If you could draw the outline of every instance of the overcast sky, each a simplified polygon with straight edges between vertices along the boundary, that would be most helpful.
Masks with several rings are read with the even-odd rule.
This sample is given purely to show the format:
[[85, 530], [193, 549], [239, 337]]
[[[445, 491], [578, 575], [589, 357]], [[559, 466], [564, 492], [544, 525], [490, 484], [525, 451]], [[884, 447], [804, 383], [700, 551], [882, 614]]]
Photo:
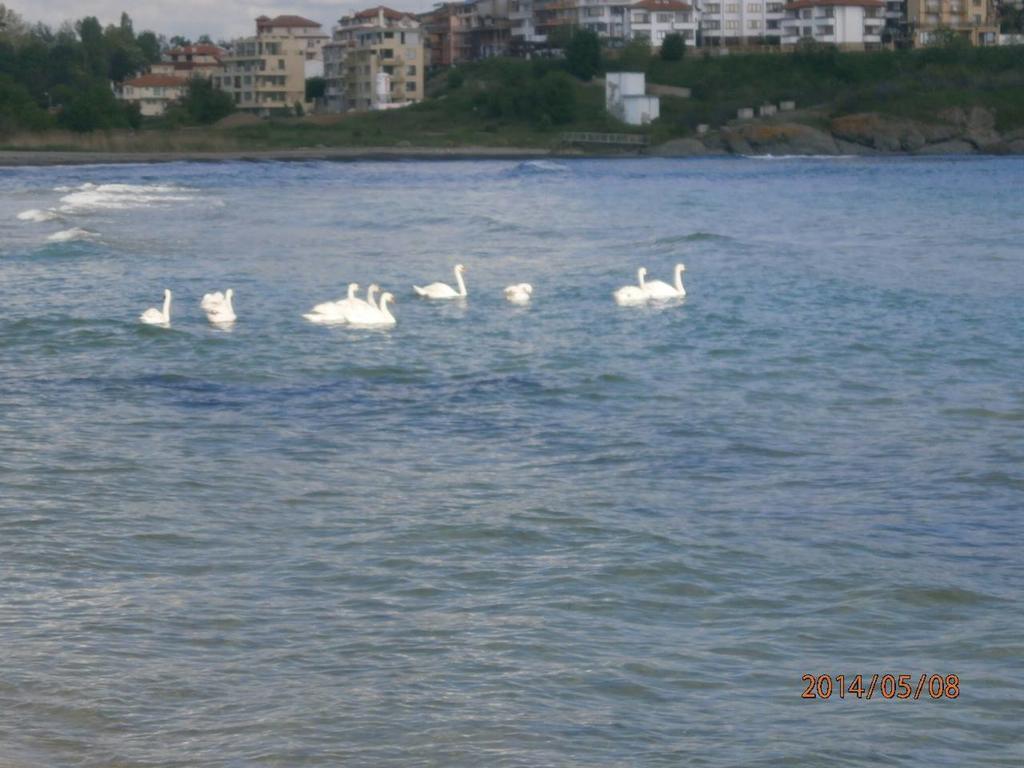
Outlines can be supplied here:
[[[340, 16], [380, 4], [371, 0], [364, 2], [320, 0], [286, 0], [280, 4], [258, 0], [87, 0], [1, 0], [5, 4], [30, 22], [41, 21], [55, 27], [65, 20], [73, 20], [92, 15], [98, 17], [102, 24], [117, 23], [123, 10], [132, 17], [136, 32], [148, 29], [170, 36], [180, 34], [194, 39], [205, 32], [213, 38], [232, 38], [255, 33], [255, 18], [260, 15], [297, 14], [322, 23], [327, 34]], [[436, 0], [396, 0], [385, 4], [396, 9], [417, 12], [429, 9]]]

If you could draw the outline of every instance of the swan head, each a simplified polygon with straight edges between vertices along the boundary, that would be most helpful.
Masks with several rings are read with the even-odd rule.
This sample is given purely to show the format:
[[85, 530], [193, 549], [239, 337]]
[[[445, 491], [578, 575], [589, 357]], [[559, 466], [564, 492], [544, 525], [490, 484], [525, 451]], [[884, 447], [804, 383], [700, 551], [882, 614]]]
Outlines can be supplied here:
[[687, 269], [683, 263], [680, 263], [676, 265], [676, 271], [679, 272], [683, 272]]
[[359, 284], [354, 282], [349, 283], [347, 288], [349, 296], [353, 297], [355, 293], [359, 288]]
[[233, 288], [228, 288], [225, 293], [225, 297], [229, 302], [233, 297]]
[[461, 273], [466, 271], [466, 270], [465, 266], [461, 264], [457, 264], [454, 269], [456, 270], [454, 271]]
[[394, 303], [395, 299], [394, 295], [390, 292], [384, 292], [381, 296], [379, 302], [380, 305], [383, 305], [388, 302]]
[[528, 295], [532, 295], [533, 288], [531, 284], [525, 283], [521, 285], [521, 289]]
[[170, 300], [172, 296], [172, 293], [170, 289], [164, 289], [164, 299], [166, 300]]

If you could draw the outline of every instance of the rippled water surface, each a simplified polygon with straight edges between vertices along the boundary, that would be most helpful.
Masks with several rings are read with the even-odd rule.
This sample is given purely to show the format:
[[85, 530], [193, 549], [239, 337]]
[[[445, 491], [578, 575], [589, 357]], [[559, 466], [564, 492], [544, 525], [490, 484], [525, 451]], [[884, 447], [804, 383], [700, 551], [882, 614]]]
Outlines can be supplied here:
[[[1020, 159], [778, 160], [159, 165], [2, 170], [0, 185], [0, 766], [221, 766], [1022, 765], [1024, 711], [1024, 318]], [[959, 674], [959, 699], [802, 700], [802, 674]], [[378, 282], [399, 296], [391, 332], [310, 325], [300, 315], [353, 282]], [[686, 302], [647, 308], [618, 308], [610, 297], [642, 265], [665, 281], [678, 260], [686, 263]], [[468, 266], [469, 300], [439, 305], [414, 298], [411, 284], [450, 279], [456, 261]], [[210, 328], [197, 305], [202, 293], [231, 286], [239, 319], [232, 330]], [[174, 292], [171, 329], [140, 326], [138, 313], [159, 303], [165, 286]], [[525, 280], [536, 287], [530, 307], [507, 305], [500, 289]]]

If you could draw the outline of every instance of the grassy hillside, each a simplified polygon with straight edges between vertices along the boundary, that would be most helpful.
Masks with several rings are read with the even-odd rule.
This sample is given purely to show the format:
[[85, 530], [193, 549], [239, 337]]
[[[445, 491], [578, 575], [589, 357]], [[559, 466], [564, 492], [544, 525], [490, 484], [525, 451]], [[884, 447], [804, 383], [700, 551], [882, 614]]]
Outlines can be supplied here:
[[677, 62], [666, 62], [653, 58], [646, 64], [649, 81], [692, 88], [691, 100], [669, 104], [658, 132], [670, 134], [684, 133], [699, 123], [717, 125], [736, 116], [736, 109], [792, 99], [801, 107], [824, 105], [831, 116], [871, 111], [924, 120], [933, 119], [936, 112], [948, 106], [984, 106], [996, 110], [998, 130], [1024, 127], [1024, 46], [993, 48], [934, 48], [906, 51], [842, 53], [826, 48], [814, 48], [789, 55], [735, 55], [720, 57], [693, 56]]

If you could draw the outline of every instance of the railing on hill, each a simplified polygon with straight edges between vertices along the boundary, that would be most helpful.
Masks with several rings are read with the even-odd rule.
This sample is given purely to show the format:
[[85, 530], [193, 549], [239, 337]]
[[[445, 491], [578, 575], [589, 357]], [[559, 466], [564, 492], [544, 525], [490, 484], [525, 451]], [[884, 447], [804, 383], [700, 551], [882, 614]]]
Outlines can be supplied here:
[[567, 132], [562, 134], [561, 141], [565, 144], [596, 144], [630, 146], [646, 146], [648, 142], [646, 135], [634, 134], [602, 133], [592, 132]]

